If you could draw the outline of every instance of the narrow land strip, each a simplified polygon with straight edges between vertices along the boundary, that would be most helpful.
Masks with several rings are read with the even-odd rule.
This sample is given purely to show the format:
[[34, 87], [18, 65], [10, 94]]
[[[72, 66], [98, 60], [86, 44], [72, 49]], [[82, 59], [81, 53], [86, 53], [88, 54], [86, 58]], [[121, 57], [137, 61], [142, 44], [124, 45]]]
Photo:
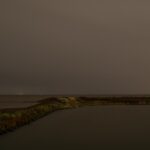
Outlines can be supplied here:
[[43, 100], [39, 100], [37, 105], [36, 103], [36, 105], [24, 108], [0, 109], [0, 134], [3, 134], [14, 130], [17, 128], [30, 123], [31, 122], [47, 115], [48, 114], [53, 112], [57, 110], [68, 109], [86, 106], [103, 105], [149, 105], [150, 103], [150, 97], [50, 97]]

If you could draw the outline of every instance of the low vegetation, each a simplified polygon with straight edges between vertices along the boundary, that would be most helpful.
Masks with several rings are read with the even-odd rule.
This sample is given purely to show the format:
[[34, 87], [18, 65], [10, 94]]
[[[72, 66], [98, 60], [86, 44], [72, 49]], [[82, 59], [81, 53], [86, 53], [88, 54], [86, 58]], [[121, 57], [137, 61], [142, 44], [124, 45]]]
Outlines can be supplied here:
[[12, 131], [17, 128], [26, 124], [30, 124], [29, 123], [42, 117], [47, 115], [48, 114], [57, 110], [74, 108], [79, 107], [85, 106], [100, 105], [120, 104], [125, 105], [145, 105], [150, 104], [150, 97], [52, 97], [42, 100], [40, 100], [39, 103], [33, 106], [25, 108], [8, 109], [4, 109], [0, 110], [0, 134], [3, 134], [7, 132]]

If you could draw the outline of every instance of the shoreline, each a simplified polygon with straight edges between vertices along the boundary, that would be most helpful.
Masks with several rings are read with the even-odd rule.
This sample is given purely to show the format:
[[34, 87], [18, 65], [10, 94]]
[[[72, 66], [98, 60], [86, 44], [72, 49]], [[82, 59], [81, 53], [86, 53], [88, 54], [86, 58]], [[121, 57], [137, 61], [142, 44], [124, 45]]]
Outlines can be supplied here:
[[23, 108], [12, 108], [0, 109], [0, 135], [1, 135], [14, 130], [20, 127], [30, 123], [47, 115], [55, 111], [65, 109], [69, 109], [87, 106], [106, 105], [150, 105], [150, 97], [134, 97], [136, 96], [130, 97], [87, 97], [73, 97], [75, 96], [69, 97], [64, 97], [58, 96], [56, 97], [52, 97], [46, 98], [42, 100], [38, 100], [37, 103], [39, 104], [35, 104], [35, 105]]

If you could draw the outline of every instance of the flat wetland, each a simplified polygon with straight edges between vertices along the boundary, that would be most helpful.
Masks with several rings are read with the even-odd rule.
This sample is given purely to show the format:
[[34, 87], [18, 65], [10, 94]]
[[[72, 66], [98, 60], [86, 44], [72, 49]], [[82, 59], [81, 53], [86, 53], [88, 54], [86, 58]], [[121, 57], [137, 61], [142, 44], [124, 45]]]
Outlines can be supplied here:
[[[34, 149], [39, 150], [45, 149], [62, 150], [85, 150], [100, 150], [98, 149], [108, 150], [112, 149], [121, 150], [119, 149], [125, 150], [129, 149], [130, 150], [136, 149], [137, 150], [150, 149], [150, 144], [149, 140], [150, 134], [150, 97], [73, 97], [61, 96], [57, 97], [45, 96], [16, 96], [12, 96], [13, 108], [5, 108], [1, 106], [0, 113], [0, 133], [4, 135], [0, 135], [0, 149], [9, 150], [13, 149], [18, 150]], [[15, 102], [23, 103], [22, 106], [17, 108], [18, 105], [15, 106]], [[25, 103], [30, 103], [31, 102], [35, 104], [26, 106]], [[1, 100], [1, 104], [3, 104], [5, 99]], [[8, 101], [10, 101], [10, 96]]]
[[145, 105], [139, 106], [131, 105], [133, 106], [115, 105], [111, 105], [107, 106], [93, 106], [95, 107], [88, 106], [80, 108], [74, 109], [64, 110], [58, 111], [38, 120], [27, 126], [22, 127], [14, 132], [0, 136], [0, 148], [4, 150], [26, 150], [30, 150], [34, 149], [39, 150], [47, 149], [58, 150], [101, 150], [113, 150], [111, 149], [120, 150], [143, 150], [150, 149], [150, 144], [149, 140], [150, 134], [150, 106]]
[[38, 102], [38, 100], [44, 99], [50, 96], [32, 95], [0, 95], [0, 109], [7, 108], [18, 108], [22, 107], [20, 108], [26, 107], [37, 104]]

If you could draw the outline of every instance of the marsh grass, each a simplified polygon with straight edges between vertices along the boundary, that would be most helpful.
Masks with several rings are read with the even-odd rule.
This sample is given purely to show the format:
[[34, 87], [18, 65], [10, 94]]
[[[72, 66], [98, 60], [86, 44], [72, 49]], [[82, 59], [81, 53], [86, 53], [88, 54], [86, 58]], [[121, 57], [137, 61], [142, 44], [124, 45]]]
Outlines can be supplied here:
[[52, 97], [42, 100], [40, 100], [39, 103], [33, 106], [27, 107], [28, 108], [4, 109], [0, 110], [0, 134], [3, 134], [7, 132], [12, 131], [17, 128], [24, 125], [31, 123], [31, 122], [40, 118], [44, 116], [57, 110], [74, 108], [86, 106], [105, 105], [149, 105], [150, 103], [150, 97]]
[[77, 107], [78, 104], [76, 100], [70, 97], [71, 98], [51, 98], [47, 99], [38, 102], [40, 103], [33, 106], [25, 108], [15, 109], [6, 109], [0, 110], [0, 134], [3, 134], [9, 131], [12, 131], [17, 128], [24, 125], [29, 123], [42, 117], [48, 114], [57, 110], [73, 108]]

